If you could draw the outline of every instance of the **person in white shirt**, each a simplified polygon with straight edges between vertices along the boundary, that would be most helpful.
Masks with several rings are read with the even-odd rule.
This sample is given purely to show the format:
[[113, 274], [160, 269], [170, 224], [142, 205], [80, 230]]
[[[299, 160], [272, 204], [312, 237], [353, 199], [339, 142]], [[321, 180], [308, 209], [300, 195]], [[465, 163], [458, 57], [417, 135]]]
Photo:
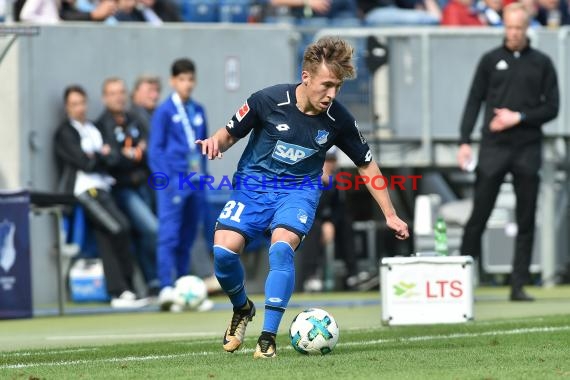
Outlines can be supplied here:
[[98, 252], [103, 262], [107, 291], [111, 297], [111, 306], [119, 308], [143, 307], [149, 303], [147, 299], [137, 299], [133, 289], [133, 259], [130, 249], [129, 222], [116, 205], [110, 193], [113, 178], [107, 173], [107, 168], [118, 159], [106, 142], [97, 127], [87, 119], [87, 96], [82, 87], [75, 85], [66, 88], [64, 94], [65, 108], [67, 117], [56, 131], [54, 143], [55, 152], [61, 172], [59, 180], [59, 190], [74, 195], [85, 210], [88, 224], [93, 230], [97, 244]]

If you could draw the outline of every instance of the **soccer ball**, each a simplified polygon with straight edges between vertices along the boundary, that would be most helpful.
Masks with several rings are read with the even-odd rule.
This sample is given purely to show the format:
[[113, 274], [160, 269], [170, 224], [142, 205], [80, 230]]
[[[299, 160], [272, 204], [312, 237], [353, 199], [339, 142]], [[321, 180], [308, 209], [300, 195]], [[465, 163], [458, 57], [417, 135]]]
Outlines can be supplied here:
[[323, 355], [331, 352], [337, 343], [339, 335], [339, 329], [337, 324], [332, 315], [321, 309], [313, 308], [305, 310], [297, 315], [292, 322], [290, 329], [290, 337], [293, 348], [300, 353], [305, 354], [319, 354]]
[[189, 275], [181, 277], [175, 282], [173, 294], [173, 298], [174, 304], [183, 309], [185, 308], [190, 309], [196, 309], [207, 297], [207, 288], [203, 280], [198, 277]]

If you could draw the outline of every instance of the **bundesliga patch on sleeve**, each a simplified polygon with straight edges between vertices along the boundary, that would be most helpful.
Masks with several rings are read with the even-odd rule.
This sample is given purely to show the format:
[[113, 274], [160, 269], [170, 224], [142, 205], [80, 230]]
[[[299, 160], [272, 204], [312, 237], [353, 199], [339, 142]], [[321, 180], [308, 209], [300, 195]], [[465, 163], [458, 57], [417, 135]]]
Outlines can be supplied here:
[[235, 115], [238, 122], [241, 122], [243, 118], [247, 115], [250, 110], [247, 100], [242, 107], [236, 112], [236, 115]]

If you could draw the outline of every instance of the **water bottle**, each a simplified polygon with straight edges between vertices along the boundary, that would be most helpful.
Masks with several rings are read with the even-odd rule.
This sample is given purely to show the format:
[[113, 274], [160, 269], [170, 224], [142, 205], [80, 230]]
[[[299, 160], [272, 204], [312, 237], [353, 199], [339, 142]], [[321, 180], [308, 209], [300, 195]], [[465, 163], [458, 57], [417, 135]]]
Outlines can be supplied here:
[[443, 218], [441, 216], [437, 218], [434, 229], [435, 245], [435, 249], [436, 253], [440, 256], [448, 256], [448, 246], [447, 237], [446, 224]]

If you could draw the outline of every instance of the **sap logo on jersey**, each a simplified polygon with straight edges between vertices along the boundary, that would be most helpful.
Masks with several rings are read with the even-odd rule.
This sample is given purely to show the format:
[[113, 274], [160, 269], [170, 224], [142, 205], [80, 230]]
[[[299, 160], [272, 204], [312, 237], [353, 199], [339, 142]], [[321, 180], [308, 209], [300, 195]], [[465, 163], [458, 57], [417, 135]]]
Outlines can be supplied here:
[[318, 151], [293, 144], [286, 143], [279, 140], [278, 141], [273, 152], [272, 157], [277, 160], [289, 164], [295, 164], [312, 155]]

